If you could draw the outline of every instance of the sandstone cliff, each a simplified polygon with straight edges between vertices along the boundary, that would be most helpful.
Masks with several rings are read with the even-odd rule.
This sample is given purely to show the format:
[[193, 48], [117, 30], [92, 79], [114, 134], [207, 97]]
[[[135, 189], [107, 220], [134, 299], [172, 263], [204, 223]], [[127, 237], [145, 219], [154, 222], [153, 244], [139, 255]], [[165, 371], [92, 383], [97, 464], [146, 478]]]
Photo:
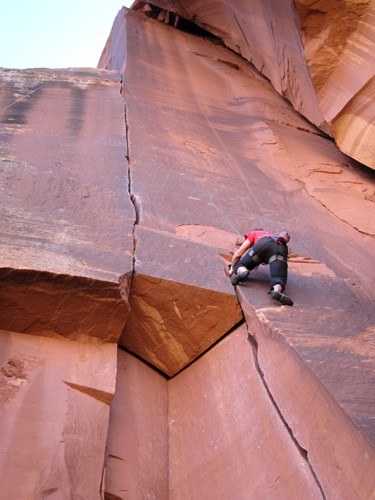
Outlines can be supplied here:
[[[363, 55], [370, 44], [372, 2], [345, 4], [343, 23], [338, 27], [336, 2], [298, 2], [178, 1], [135, 2], [132, 9], [119, 11], [97, 69], [1, 71], [1, 231], [0, 314], [2, 426], [0, 435], [2, 492], [5, 498], [92, 498], [229, 499], [298, 498], [367, 499], [375, 496], [374, 355], [374, 173], [370, 148], [374, 119], [369, 110], [373, 63]], [[268, 294], [268, 269], [261, 265], [248, 282], [234, 290], [225, 272], [231, 253], [247, 231], [255, 227], [291, 231], [288, 291], [296, 303], [292, 309], [274, 302]], [[343, 74], [351, 55], [357, 71]], [[333, 68], [331, 46], [341, 53]]]
[[[343, 152], [371, 168], [375, 169], [375, 152], [373, 146], [375, 130], [373, 103], [375, 88], [375, 55], [373, 50], [375, 14], [375, 4], [373, 0], [358, 1], [348, 0], [301, 0], [281, 2], [277, 0], [235, 0], [205, 0], [156, 0], [151, 3], [168, 14], [158, 14], [162, 20], [169, 22], [172, 13], [174, 23], [178, 25], [178, 18], [188, 19], [221, 39], [225, 44], [248, 60], [270, 80], [275, 90], [290, 101], [295, 109], [328, 134], [335, 138], [336, 143]], [[150, 4], [142, 1], [135, 1], [134, 8], [150, 13]]]

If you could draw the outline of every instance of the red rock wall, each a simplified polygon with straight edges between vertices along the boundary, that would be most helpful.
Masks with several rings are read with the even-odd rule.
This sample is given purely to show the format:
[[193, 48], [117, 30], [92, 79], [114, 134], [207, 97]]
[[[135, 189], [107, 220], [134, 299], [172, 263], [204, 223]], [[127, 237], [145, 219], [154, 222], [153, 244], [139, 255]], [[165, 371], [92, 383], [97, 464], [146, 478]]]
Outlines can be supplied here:
[[[324, 131], [332, 136], [341, 150], [358, 161], [374, 169], [375, 159], [372, 143], [374, 139], [374, 115], [371, 110], [374, 105], [374, 73], [375, 63], [373, 47], [374, 41], [373, 29], [375, 16], [374, 1], [355, 2], [348, 0], [301, 0], [295, 1], [263, 0], [259, 1], [231, 0], [190, 1], [180, 0], [154, 0], [152, 4], [190, 20], [222, 39], [226, 45], [240, 54], [249, 61], [270, 80], [275, 90], [288, 99], [295, 109]], [[143, 10], [145, 2], [137, 1], [133, 7]]]
[[[240, 293], [240, 300], [244, 310], [249, 332], [256, 345], [256, 360], [260, 373], [280, 415], [287, 424], [291, 434], [302, 450], [305, 450], [309, 464], [323, 493], [326, 498], [371, 498], [374, 493], [375, 483], [372, 471], [375, 458], [375, 450], [357, 428], [327, 390], [307, 367], [310, 360], [297, 355], [302, 351], [275, 327], [277, 322], [265, 323], [262, 313], [254, 310], [252, 305], [247, 300], [245, 294]], [[327, 352], [326, 359], [330, 359]]]
[[169, 382], [170, 476], [170, 498], [176, 499], [197, 498], [261, 498], [265, 496], [277, 498], [298, 498], [303, 493], [305, 499], [315, 499], [321, 496], [319, 486], [306, 458], [293, 440], [269, 397], [255, 366], [253, 348], [248, 339], [246, 327], [242, 326], [192, 366]]
[[371, 168], [375, 168], [374, 153], [372, 145], [374, 138], [374, 113], [370, 111], [374, 107], [375, 87], [375, 56], [372, 48], [374, 43], [375, 6], [373, 1], [355, 2], [350, 1], [326, 0], [315, 2], [303, 0], [295, 2], [301, 25], [301, 31], [306, 60], [322, 114], [331, 125], [333, 136], [340, 149], [345, 153]]
[[[127, 171], [124, 159], [127, 153], [125, 135], [124, 113], [118, 89], [118, 73], [87, 70], [32, 70], [26, 71], [4, 70], [1, 77], [2, 130], [1, 128], [3, 179], [1, 193], [4, 209], [1, 214], [1, 222], [4, 227], [12, 227], [12, 233], [5, 233], [2, 241], [3, 267], [23, 269], [40, 269], [47, 272], [80, 276], [105, 281], [118, 281], [118, 276], [127, 273], [132, 267], [131, 251], [133, 247], [132, 232], [134, 221], [134, 210], [127, 194]], [[100, 205], [102, 212], [97, 212]]]
[[[297, 112], [245, 58], [200, 34], [184, 32], [164, 22], [172, 16], [161, 13], [162, 24], [140, 12], [120, 10], [100, 63], [109, 70], [1, 71], [1, 133], [0, 390], [3, 430], [0, 440], [2, 486], [7, 497], [116, 498], [156, 496], [162, 498], [264, 498], [270, 492], [279, 498], [328, 498], [367, 499], [374, 495], [374, 287], [373, 172], [342, 154], [334, 143]], [[234, 291], [224, 271], [231, 253], [246, 231], [261, 226], [275, 232], [286, 228], [292, 233], [288, 292], [296, 302], [293, 308], [282, 307], [268, 296], [268, 268], [258, 268], [245, 285]], [[276, 3], [259, 4], [258, 20], [264, 34], [273, 24]], [[278, 44], [285, 44], [293, 4], [287, 3], [276, 28]], [[295, 32], [284, 61], [299, 61], [301, 49]], [[281, 87], [291, 101], [298, 95], [296, 74], [291, 71], [287, 80], [296, 87]], [[312, 89], [306, 82], [306, 67], [295, 62], [303, 89]], [[215, 19], [216, 3], [208, 2], [200, 7]], [[245, 11], [236, 11], [237, 26], [246, 20]], [[226, 1], [221, 3], [221, 20], [228, 14]], [[271, 64], [268, 69], [276, 80], [280, 71]], [[120, 351], [117, 367], [117, 344], [133, 353]], [[310, 99], [311, 111], [321, 113]], [[299, 5], [300, 18], [307, 18]]]
[[115, 397], [111, 405], [110, 428], [106, 452], [106, 465], [105, 484], [106, 498], [143, 498], [147, 496], [151, 498], [168, 498], [168, 478], [169, 470], [168, 447], [168, 391], [166, 378], [159, 374], [139, 360], [119, 349], [118, 354], [118, 365]]
[[[256, 323], [247, 325], [251, 334], [264, 328], [283, 341], [276, 349], [257, 335], [260, 368], [273, 380], [266, 380], [275, 409], [291, 432], [290, 438], [306, 457], [313, 477], [312, 496], [319, 487], [327, 497], [367, 497], [373, 490], [372, 470], [374, 465], [372, 420], [373, 382], [371, 348], [373, 333], [372, 253], [374, 229], [371, 216], [372, 202], [367, 195], [373, 188], [372, 174], [342, 155], [335, 145], [301, 117], [242, 59], [226, 49], [194, 35], [190, 35], [137, 13], [129, 12], [124, 19], [121, 13], [114, 24], [114, 39], [118, 30], [126, 33], [127, 53], [122, 92], [126, 109], [132, 194], [138, 211], [136, 234], [134, 297], [139, 296], [144, 305], [127, 325], [121, 342], [133, 350], [132, 338], [138, 327], [143, 351], [134, 351], [167, 373], [160, 347], [177, 360], [185, 350], [175, 337], [164, 342], [171, 330], [164, 325], [177, 313], [169, 290], [158, 295], [158, 290], [167, 290], [168, 280], [222, 292], [227, 288], [220, 280], [219, 261], [231, 252], [234, 240], [251, 227], [293, 228], [288, 289], [296, 302], [293, 308], [278, 308], [266, 293], [268, 277], [266, 269], [259, 269], [248, 286], [242, 287], [239, 297], [244, 308], [248, 302], [255, 311]], [[213, 425], [210, 407], [205, 405], [204, 383], [197, 373], [197, 366], [206, 366], [216, 348], [173, 377], [169, 384], [170, 401], [190, 401], [183, 410], [175, 410], [182, 425], [171, 427], [170, 470], [170, 496], [178, 498], [185, 496], [216, 496], [219, 488], [225, 491], [228, 475], [216, 484], [216, 461], [221, 463], [223, 452], [212, 448], [197, 428], [195, 446], [184, 440], [196, 419], [209, 436], [221, 436], [231, 444], [238, 441], [222, 422]], [[284, 345], [291, 349], [290, 361], [298, 358], [304, 377], [293, 367], [295, 383], [287, 375], [280, 378], [277, 370], [266, 370], [267, 359], [289, 366]], [[217, 355], [215, 369], [226, 373], [220, 381], [220, 391], [215, 400], [232, 407], [229, 376], [223, 366], [225, 356]], [[306, 398], [294, 397], [293, 383], [298, 384]], [[227, 451], [230, 456], [223, 466], [229, 469], [235, 458], [234, 452]], [[308, 419], [305, 414], [316, 401], [319, 408]], [[355, 449], [347, 463], [343, 458], [351, 446]], [[172, 306], [169, 313], [163, 314], [163, 300]], [[192, 339], [187, 328], [182, 334], [189, 343]], [[244, 490], [250, 487], [238, 471]], [[359, 480], [351, 471], [363, 470]], [[278, 395], [277, 382], [285, 385]], [[191, 483], [193, 477], [198, 484], [197, 489]], [[307, 396], [312, 389], [315, 400]], [[222, 248], [214, 242], [221, 238]]]
[[[46, 70], [13, 71], [7, 69], [1, 73], [2, 137], [2, 183], [0, 189], [3, 209], [0, 218], [3, 230], [0, 246], [2, 255], [1, 266], [0, 296], [4, 309], [0, 318], [0, 327], [9, 330], [70, 338], [93, 337], [112, 342], [117, 341], [129, 311], [126, 288], [132, 268], [134, 210], [128, 195], [124, 114], [118, 87], [118, 74], [96, 70], [62, 70], [58, 73]], [[106, 326], [96, 327], [97, 317], [105, 318]], [[121, 276], [121, 290], [118, 283]]]
[[374, 490], [373, 466], [375, 459], [375, 451], [320, 382], [306, 367], [305, 363], [279, 333], [270, 331], [256, 315], [250, 306], [242, 301], [249, 327], [242, 325], [189, 367], [168, 381], [138, 360], [120, 350], [116, 392], [112, 405], [107, 453], [105, 489], [109, 498], [142, 497], [146, 495], [174, 499], [197, 498], [264, 498], [265, 492], [276, 498], [361, 498], [371, 498]]
[[2, 70], [0, 77], [1, 126], [0, 297], [0, 362], [1, 432], [0, 440], [1, 470], [1, 495], [5, 498], [100, 498], [103, 487], [103, 474], [110, 405], [115, 389], [117, 343], [129, 313], [128, 289], [132, 268], [134, 210], [128, 195], [124, 111], [116, 72], [86, 70], [32, 70], [26, 71]]
[[108, 429], [109, 407], [115, 388], [116, 360], [116, 344], [90, 344], [23, 334], [0, 330], [0, 417], [1, 421], [0, 436], [1, 448], [0, 457], [1, 497], [9, 499], [33, 498], [100, 498], [105, 457], [104, 452]]

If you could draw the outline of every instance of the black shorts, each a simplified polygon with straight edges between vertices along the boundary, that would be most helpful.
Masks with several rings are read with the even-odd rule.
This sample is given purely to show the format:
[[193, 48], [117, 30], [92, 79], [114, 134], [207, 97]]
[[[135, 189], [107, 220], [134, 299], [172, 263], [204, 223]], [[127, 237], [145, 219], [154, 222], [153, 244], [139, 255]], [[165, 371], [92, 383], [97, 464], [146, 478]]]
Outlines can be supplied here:
[[272, 256], [277, 255], [281, 256], [284, 260], [273, 260], [270, 264], [270, 272], [271, 278], [270, 287], [271, 291], [276, 284], [280, 284], [284, 291], [287, 280], [288, 267], [287, 262], [288, 249], [286, 245], [278, 243], [274, 238], [266, 236], [260, 239], [239, 261], [234, 268], [235, 273], [239, 267], [244, 267], [251, 271], [260, 264], [267, 264]]

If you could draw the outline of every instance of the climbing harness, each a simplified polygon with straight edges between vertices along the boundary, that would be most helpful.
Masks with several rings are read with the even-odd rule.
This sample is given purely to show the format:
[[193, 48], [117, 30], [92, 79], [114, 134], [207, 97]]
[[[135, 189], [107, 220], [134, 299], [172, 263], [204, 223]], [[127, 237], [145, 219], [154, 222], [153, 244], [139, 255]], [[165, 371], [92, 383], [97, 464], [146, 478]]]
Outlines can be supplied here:
[[[267, 262], [262, 262], [262, 260], [258, 254], [267, 247], [267, 246], [274, 241], [279, 245], [283, 245], [282, 244], [277, 237], [271, 236], [261, 238], [254, 246], [254, 247], [249, 250], [248, 254], [251, 258], [254, 263], [259, 265], [262, 264], [269, 264], [277, 260], [287, 262], [287, 256], [282, 255], [278, 252], [270, 257]], [[257, 243], [264, 239], [265, 240], [261, 245], [257, 247]]]
[[275, 261], [275, 260], [279, 260], [282, 261], [287, 262], [287, 258], [280, 254], [276, 254], [276, 255], [271, 256], [269, 260], [268, 259], [268, 264]]

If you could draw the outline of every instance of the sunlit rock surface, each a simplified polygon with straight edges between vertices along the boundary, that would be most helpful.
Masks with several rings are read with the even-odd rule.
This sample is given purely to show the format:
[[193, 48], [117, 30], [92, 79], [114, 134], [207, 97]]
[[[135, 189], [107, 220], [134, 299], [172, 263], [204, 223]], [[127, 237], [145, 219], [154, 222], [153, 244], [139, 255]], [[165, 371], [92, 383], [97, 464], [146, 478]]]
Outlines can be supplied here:
[[[267, 295], [268, 268], [257, 269], [251, 280], [236, 291], [243, 309], [254, 311], [247, 322], [250, 336], [261, 330], [280, 337], [281, 343], [269, 344], [267, 335], [256, 335], [259, 370], [267, 372], [267, 387], [276, 386], [278, 370], [267, 371], [269, 357], [288, 367], [286, 352], [300, 360], [298, 382], [303, 393], [313, 389], [322, 411], [311, 411], [309, 418], [301, 416], [313, 405], [312, 399], [294, 400], [291, 380], [284, 376], [284, 392], [272, 394], [281, 413], [294, 402], [294, 412], [285, 411], [285, 420], [301, 448], [307, 452], [317, 486], [326, 495], [368, 496], [373, 490], [374, 443], [373, 410], [374, 393], [373, 348], [374, 338], [373, 279], [374, 225], [372, 216], [374, 181], [372, 171], [343, 155], [333, 141], [296, 112], [246, 60], [206, 37], [182, 32], [141, 12], [121, 11], [118, 16], [102, 59], [103, 67], [122, 70], [122, 92], [126, 110], [132, 194], [137, 210], [134, 293], [134, 309], [139, 312], [127, 323], [121, 342], [129, 342], [129, 348], [168, 374], [162, 366], [151, 359], [165, 341], [162, 335], [149, 335], [157, 324], [166, 337], [169, 331], [160, 315], [162, 297], [166, 297], [171, 311], [165, 315], [169, 321], [176, 312], [176, 295], [165, 291], [164, 277], [172, 282], [196, 285], [223, 291], [226, 284], [217, 285], [217, 266], [220, 259], [228, 258], [235, 242], [250, 228], [263, 227], [276, 231], [286, 227], [292, 234], [288, 291], [295, 301], [294, 308], [281, 307]], [[126, 42], [126, 59], [119, 66], [108, 64], [114, 49], [112, 42], [121, 39]], [[169, 356], [180, 359], [182, 343], [172, 340]], [[340, 475], [336, 467], [338, 455], [347, 453], [351, 445], [355, 450], [348, 461], [340, 460]], [[196, 362], [169, 381], [170, 386], [194, 370]], [[314, 442], [315, 430], [328, 419], [318, 439], [326, 443], [321, 448]], [[170, 461], [170, 474], [179, 476], [181, 463]], [[212, 243], [213, 227], [220, 231], [222, 246]], [[364, 471], [359, 481], [353, 475], [353, 467]], [[133, 338], [147, 354], [133, 348]], [[211, 227], [210, 238], [198, 240]], [[194, 418], [205, 418], [197, 408]], [[169, 495], [179, 499], [177, 488]], [[331, 413], [337, 416], [335, 425], [329, 417]], [[217, 398], [227, 400], [224, 391]]]
[[[130, 316], [120, 340], [120, 344], [138, 355], [166, 374], [172, 376], [189, 364], [242, 320], [242, 313], [230, 283], [223, 275], [223, 262], [220, 256], [220, 248], [206, 244], [190, 241], [189, 235], [179, 236], [166, 232], [161, 235], [157, 227], [136, 230], [137, 239], [135, 275], [130, 292]], [[145, 184], [139, 193], [140, 200], [148, 190]], [[162, 192], [161, 197], [169, 196]]]
[[[242, 326], [191, 367], [169, 382], [170, 462], [170, 498], [260, 498], [264, 497], [287, 498], [298, 498], [302, 493], [305, 499], [321, 498], [320, 488], [306, 458], [291, 437], [287, 428], [270, 398], [254, 363], [252, 346], [248, 339], [246, 328]], [[201, 463], [205, 466], [197, 467]]]
[[1, 188], [1, 226], [8, 229], [2, 239], [2, 267], [12, 267], [20, 269], [40, 269], [53, 273], [69, 274], [106, 281], [117, 280], [119, 269], [125, 274], [132, 266], [132, 231], [134, 220], [134, 210], [129, 198], [123, 195], [128, 192], [126, 161], [127, 149], [122, 105], [118, 90], [118, 73], [91, 69], [71, 70], [29, 70], [25, 71], [5, 70], [1, 71], [1, 161], [3, 177]]
[[[253, 15], [249, 19], [246, 2], [191, 2], [187, 13], [175, 11], [187, 7], [181, 2], [135, 3], [136, 11], [120, 10], [100, 61], [101, 69], [1, 71], [1, 147], [0, 392], [3, 427], [0, 440], [2, 490], [8, 498], [150, 498], [311, 498], [370, 499], [375, 493], [374, 360], [374, 178], [373, 171], [340, 151], [331, 136], [335, 114], [328, 117], [320, 106], [321, 98], [304, 52], [308, 42], [300, 27], [309, 23], [309, 5], [274, 2], [251, 2]], [[226, 273], [231, 254], [248, 230], [258, 227], [291, 231], [288, 292], [296, 304], [291, 308], [276, 303], [268, 293], [268, 268], [260, 266], [243, 286], [233, 289]], [[244, 53], [257, 43], [260, 47], [252, 62], [265, 60], [263, 76]], [[362, 21], [370, 12], [371, 4], [362, 4]], [[316, 10], [326, 10], [334, 4], [317, 3]], [[354, 148], [359, 144], [347, 129]], [[360, 93], [363, 104], [370, 94]], [[230, 46], [232, 38], [242, 50]]]
[[[26, 71], [6, 70], [1, 71], [1, 164], [2, 180], [0, 188], [1, 198], [1, 272], [0, 288], [1, 306], [0, 327], [15, 331], [70, 338], [89, 336], [108, 341], [117, 341], [129, 312], [127, 289], [132, 268], [134, 209], [128, 195], [128, 184], [125, 158], [127, 153], [122, 105], [118, 90], [118, 73], [83, 69], [79, 70], [30, 70]], [[105, 322], [105, 326], [99, 326], [99, 317]]]
[[[303, 0], [281, 2], [277, 0], [190, 0], [154, 0], [151, 4], [167, 12], [158, 14], [158, 19], [171, 24], [179, 24], [178, 16], [190, 20], [218, 37], [229, 47], [248, 60], [271, 81], [274, 88], [291, 102], [295, 109], [324, 131], [335, 138], [336, 143], [343, 152], [371, 168], [375, 169], [375, 152], [373, 145], [375, 138], [375, 118], [373, 108], [375, 92], [375, 56], [373, 48], [374, 43], [375, 5], [372, 0], [358, 2], [350, 0]], [[146, 2], [138, 0], [133, 7], [156, 17]]]
[[103, 483], [104, 455], [108, 429], [109, 407], [115, 388], [117, 343], [129, 314], [128, 292], [133, 266], [133, 240], [134, 210], [128, 194], [125, 123], [117, 73], [93, 69], [71, 70], [1, 70], [0, 75], [1, 130], [0, 163], [1, 172], [0, 257], [0, 372], [1, 424], [0, 450], [2, 494], [3, 498], [99, 498]]
[[333, 136], [340, 149], [345, 153], [371, 168], [375, 169], [375, 150], [373, 146], [375, 134], [374, 100], [375, 96], [375, 54], [373, 49], [375, 38], [374, 30], [375, 20], [375, 4], [372, 0], [356, 1], [323, 0], [316, 2], [309, 0], [300, 0], [295, 3], [301, 26], [301, 32], [306, 60], [322, 114], [331, 126]]

